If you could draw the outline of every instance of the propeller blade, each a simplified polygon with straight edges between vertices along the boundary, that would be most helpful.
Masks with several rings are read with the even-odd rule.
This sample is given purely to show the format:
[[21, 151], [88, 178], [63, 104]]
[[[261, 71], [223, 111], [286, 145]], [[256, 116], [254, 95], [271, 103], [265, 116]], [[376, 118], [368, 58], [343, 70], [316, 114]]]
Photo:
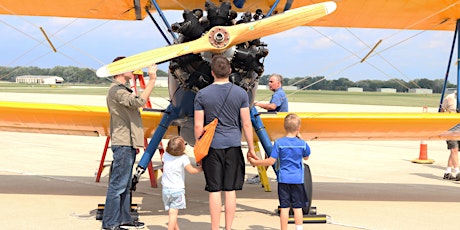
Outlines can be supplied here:
[[304, 25], [308, 23], [331, 13], [336, 10], [336, 3], [331, 1], [328, 2], [320, 3], [306, 6], [286, 11], [285, 12], [268, 17], [261, 20], [254, 21], [247, 23], [226, 27], [227, 31], [233, 36], [230, 47], [240, 43], [275, 34], [300, 26]]
[[161, 63], [183, 55], [208, 51], [215, 52], [222, 52], [230, 47], [238, 44], [285, 31], [308, 23], [333, 12], [336, 8], [336, 2], [330, 1], [301, 7], [259, 20], [248, 23], [239, 24], [231, 26], [216, 26], [212, 28], [203, 36], [195, 40], [155, 49], [140, 53], [106, 65], [98, 69], [96, 73], [98, 77], [106, 77], [144, 68], [154, 63]]
[[[193, 47], [200, 47], [205, 50], [207, 49], [205, 48], [211, 46], [205, 37], [200, 38], [192, 41], [159, 48], [147, 51], [131, 56], [125, 58], [115, 62], [111, 63], [100, 68], [96, 72], [97, 77], [106, 77], [115, 75], [144, 68], [154, 63], [159, 63], [164, 62], [183, 55], [189, 54], [193, 52]], [[195, 51], [200, 49], [195, 48]]]

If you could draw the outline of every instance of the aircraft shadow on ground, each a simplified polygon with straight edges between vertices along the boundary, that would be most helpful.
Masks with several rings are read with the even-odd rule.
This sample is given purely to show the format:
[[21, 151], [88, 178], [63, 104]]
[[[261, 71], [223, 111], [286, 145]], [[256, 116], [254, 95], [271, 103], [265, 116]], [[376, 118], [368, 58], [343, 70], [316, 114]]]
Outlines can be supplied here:
[[[378, 201], [409, 201], [432, 202], [460, 202], [460, 196], [456, 195], [460, 186], [460, 182], [444, 180], [446, 185], [427, 184], [379, 183], [361, 183], [339, 182], [313, 182], [313, 200], [355, 200]], [[105, 196], [107, 185], [106, 180], [96, 184], [93, 177], [66, 177], [39, 175], [0, 175], [0, 182], [2, 186], [0, 194], [30, 194], [86, 196]], [[195, 177], [203, 177], [203, 174], [196, 174], [194, 179], [188, 180], [186, 184], [186, 190], [188, 205], [206, 206], [203, 208], [207, 210], [207, 205], [202, 204], [208, 200], [208, 194], [204, 189], [204, 179], [198, 179]], [[260, 184], [245, 184], [242, 191], [237, 192], [237, 198], [277, 199], [276, 181], [270, 180], [271, 192], [265, 192]], [[140, 197], [147, 201], [160, 204], [157, 210], [163, 210], [161, 199], [161, 184], [156, 188], [151, 188], [148, 180], [139, 182], [137, 191], [133, 192], [133, 197]], [[413, 175], [418, 175], [422, 177], [443, 180], [437, 175], [417, 173]]]
[[[206, 222], [191, 222], [190, 220], [179, 217], [178, 218], [178, 225], [181, 226], [187, 226], [187, 229], [209, 229], [210, 227], [210, 223]], [[167, 227], [162, 226], [158, 225], [147, 225], [146, 228], [148, 229], [163, 230], [167, 230]], [[164, 224], [167, 225], [167, 219], [165, 219]]]
[[426, 202], [460, 202], [460, 196], [455, 195], [458, 190], [459, 185], [446, 180], [446, 185], [422, 184], [384, 183], [356, 183], [342, 182], [338, 183], [324, 182], [314, 182], [313, 193], [313, 200], [348, 200], [371, 201], [403, 201]]
[[[209, 229], [210, 227], [210, 223], [208, 222], [192, 222], [186, 219], [178, 217], [178, 222], [179, 226], [187, 226], [187, 229]], [[246, 230], [275, 230], [279, 228], [273, 228], [260, 225], [252, 225]], [[147, 225], [146, 228], [149, 229], [162, 230], [166, 230], [167, 228], [163, 226], [157, 225]], [[166, 223], [168, 221], [165, 221], [165, 225]]]

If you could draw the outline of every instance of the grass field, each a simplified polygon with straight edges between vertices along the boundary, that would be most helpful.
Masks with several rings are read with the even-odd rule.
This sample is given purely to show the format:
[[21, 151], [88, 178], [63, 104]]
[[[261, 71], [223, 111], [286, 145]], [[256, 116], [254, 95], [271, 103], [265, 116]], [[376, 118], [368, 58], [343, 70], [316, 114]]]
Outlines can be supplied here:
[[[363, 93], [336, 91], [292, 91], [286, 90], [289, 102], [329, 103], [345, 104], [380, 105], [404, 106], [415, 107], [438, 107], [440, 100], [440, 94], [421, 94], [397, 93], [361, 92]], [[105, 95], [109, 85], [87, 86], [84, 85], [76, 86], [65, 85], [61, 86], [37, 85], [20, 85], [12, 83], [0, 83], [0, 92], [33, 93], [69, 94], [98, 95]], [[270, 90], [259, 90], [255, 100], [269, 101], [272, 94]], [[169, 94], [167, 88], [163, 88], [157, 87], [151, 95], [153, 97], [163, 97], [168, 98]]]

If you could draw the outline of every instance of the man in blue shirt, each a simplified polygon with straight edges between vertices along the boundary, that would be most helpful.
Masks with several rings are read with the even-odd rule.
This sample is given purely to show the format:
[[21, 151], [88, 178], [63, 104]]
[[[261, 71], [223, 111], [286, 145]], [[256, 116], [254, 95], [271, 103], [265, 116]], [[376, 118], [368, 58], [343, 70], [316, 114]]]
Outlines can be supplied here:
[[[270, 76], [268, 85], [270, 90], [274, 92], [271, 99], [269, 103], [254, 102], [254, 105], [267, 110], [267, 112], [288, 112], [288, 103], [286, 95], [283, 89], [282, 88], [282, 83], [283, 77], [279, 74], [274, 73]], [[259, 175], [255, 175], [254, 177], [248, 179], [246, 183], [255, 184], [259, 184], [260, 180]]]
[[254, 105], [267, 110], [269, 112], [288, 112], [288, 103], [286, 95], [282, 88], [282, 83], [283, 77], [279, 74], [272, 74], [269, 79], [269, 81], [268, 85], [270, 90], [274, 92], [271, 99], [269, 103], [267, 103], [255, 102]]

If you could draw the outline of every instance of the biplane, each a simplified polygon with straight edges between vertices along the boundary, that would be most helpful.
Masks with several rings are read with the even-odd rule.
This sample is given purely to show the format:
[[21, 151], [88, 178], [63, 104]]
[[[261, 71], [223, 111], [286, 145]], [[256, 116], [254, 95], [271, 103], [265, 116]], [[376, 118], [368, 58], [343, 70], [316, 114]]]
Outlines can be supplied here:
[[[104, 77], [144, 68], [153, 63], [169, 62], [169, 79], [170, 105], [163, 111], [145, 110], [141, 112], [145, 129], [145, 137], [151, 139], [137, 167], [137, 178], [143, 173], [163, 138], [179, 134], [193, 145], [195, 140], [193, 133], [193, 99], [197, 91], [213, 82], [208, 61], [213, 54], [222, 53], [231, 60], [233, 70], [230, 81], [246, 90], [252, 103], [255, 97], [259, 80], [264, 71], [263, 59], [269, 57], [267, 45], [263, 41], [263, 37], [301, 26], [410, 29], [415, 30], [437, 30], [458, 31], [460, 14], [460, 0], [343, 0], [334, 2], [321, 0], [269, 0], [265, 1], [249, 0], [218, 1], [178, 0], [125, 0], [99, 1], [83, 0], [79, 1], [61, 0], [10, 0], [1, 2], [0, 14], [126, 20], [143, 20], [155, 11], [161, 16], [168, 29], [163, 34], [170, 33], [174, 39], [167, 46], [137, 54], [99, 68], [96, 75]], [[460, 138], [459, 125], [460, 115], [452, 113], [308, 113], [299, 112], [302, 122], [302, 137], [308, 140], [440, 140]], [[7, 131], [83, 135], [108, 136], [109, 116], [106, 107], [9, 102], [0, 102], [0, 131]], [[286, 113], [260, 113], [253, 107], [250, 111], [254, 130], [266, 153], [271, 153], [271, 141], [283, 135], [282, 124]], [[183, 22], [169, 24], [163, 14], [163, 10], [183, 10]]]

